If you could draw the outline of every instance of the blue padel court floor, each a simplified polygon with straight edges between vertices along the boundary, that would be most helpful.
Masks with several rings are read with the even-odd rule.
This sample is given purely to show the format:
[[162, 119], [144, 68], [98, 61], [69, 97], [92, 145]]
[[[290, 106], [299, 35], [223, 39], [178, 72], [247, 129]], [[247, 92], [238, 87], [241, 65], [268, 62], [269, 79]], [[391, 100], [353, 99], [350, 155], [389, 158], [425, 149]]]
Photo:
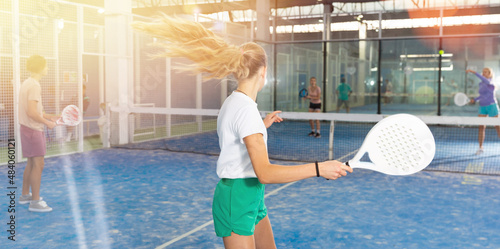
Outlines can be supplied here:
[[[15, 221], [15, 241], [7, 240], [8, 234], [9, 206], [7, 168], [1, 165], [0, 172], [1, 229], [0, 248], [65, 248], [223, 248], [222, 240], [215, 236], [211, 213], [212, 194], [218, 179], [215, 172], [216, 156], [170, 152], [161, 150], [101, 149], [79, 154], [47, 158], [42, 181], [42, 196], [54, 210], [49, 213], [34, 213], [28, 211], [28, 205], [16, 204]], [[278, 248], [500, 248], [500, 176], [425, 171], [403, 177], [389, 176], [366, 170], [356, 170], [352, 174], [335, 181], [327, 181], [322, 178], [312, 178], [299, 182], [266, 186], [266, 203]], [[17, 194], [21, 193], [22, 173], [26, 163], [18, 163], [16, 167]], [[290, 162], [281, 162], [285, 164], [297, 164]]]

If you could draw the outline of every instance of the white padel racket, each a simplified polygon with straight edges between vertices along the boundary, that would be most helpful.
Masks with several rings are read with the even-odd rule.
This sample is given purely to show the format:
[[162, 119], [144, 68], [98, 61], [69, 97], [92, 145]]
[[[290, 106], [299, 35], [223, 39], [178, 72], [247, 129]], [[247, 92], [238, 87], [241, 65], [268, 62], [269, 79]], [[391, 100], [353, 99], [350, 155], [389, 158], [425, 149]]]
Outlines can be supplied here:
[[63, 110], [61, 116], [56, 122], [57, 125], [61, 125], [74, 126], [78, 125], [82, 120], [82, 116], [80, 110], [77, 106], [73, 105], [67, 105]]
[[464, 106], [470, 102], [470, 100], [465, 93], [463, 93], [459, 92], [461, 93], [456, 93], [454, 96], [454, 101], [455, 105], [460, 106]]
[[[353, 168], [362, 168], [372, 170], [390, 175], [409, 175], [420, 171], [429, 165], [433, 159], [435, 154], [435, 143], [433, 135], [427, 125], [420, 119], [415, 116], [408, 114], [396, 114], [385, 118], [377, 123], [368, 133], [362, 145], [354, 157], [345, 164]], [[365, 153], [368, 153], [371, 162], [360, 161]]]

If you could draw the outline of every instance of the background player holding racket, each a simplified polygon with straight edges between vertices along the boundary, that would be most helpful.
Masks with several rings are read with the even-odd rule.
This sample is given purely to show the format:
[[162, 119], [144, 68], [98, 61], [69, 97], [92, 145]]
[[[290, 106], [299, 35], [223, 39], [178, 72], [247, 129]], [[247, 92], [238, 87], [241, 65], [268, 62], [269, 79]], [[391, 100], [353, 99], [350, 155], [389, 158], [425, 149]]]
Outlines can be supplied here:
[[[34, 55], [28, 58], [26, 66], [27, 70], [31, 73], [31, 77], [27, 79], [22, 83], [19, 94], [19, 118], [22, 149], [23, 157], [27, 157], [27, 163], [23, 175], [23, 180], [22, 193], [19, 203], [24, 204], [30, 203], [29, 210], [35, 212], [50, 212], [52, 210], [40, 196], [40, 189], [42, 172], [44, 167], [44, 156], [46, 153], [46, 144], [44, 130], [44, 125], [51, 129], [56, 126], [57, 116], [50, 115], [43, 113], [43, 108], [41, 94], [41, 87], [39, 81], [43, 76], [47, 75], [47, 63], [44, 57], [38, 55]], [[30, 192], [31, 187], [32, 195]]]
[[[303, 98], [305, 98], [310, 99], [309, 112], [321, 112], [321, 89], [318, 85], [317, 87], [317, 82], [315, 77], [311, 77], [310, 80], [310, 84], [308, 88], [308, 95]], [[320, 129], [320, 120], [309, 120], [310, 128], [311, 126], [311, 132], [307, 135], [312, 136], [313, 136], [317, 138], [321, 138]], [[315, 130], [315, 126], [316, 124], [316, 128]]]
[[[481, 80], [479, 84], [479, 96], [470, 100], [472, 103], [479, 102], [479, 117], [498, 117], [499, 112], [499, 108], [495, 96], [495, 86], [492, 82], [493, 76], [493, 71], [487, 67], [482, 70], [482, 75], [470, 69], [466, 70], [467, 73], [473, 73]], [[479, 126], [478, 138], [479, 144], [479, 148], [475, 154], [478, 155], [483, 153], [483, 145], [485, 137], [485, 126]], [[495, 126], [499, 139], [500, 137], [500, 126]]]
[[239, 46], [229, 45], [222, 39], [198, 23], [164, 16], [158, 23], [135, 23], [132, 27], [167, 41], [161, 45], [165, 48], [164, 56], [175, 57], [186, 57], [195, 63], [190, 70], [197, 73], [208, 73], [207, 78], [223, 78], [231, 74], [238, 80], [238, 87], [225, 101], [220, 110], [217, 122], [217, 130], [221, 152], [217, 164], [217, 174], [221, 178], [215, 189], [212, 213], [217, 236], [222, 237], [226, 248], [276, 248], [271, 225], [264, 202], [264, 184], [291, 182], [312, 177], [322, 176], [328, 179], [336, 179], [353, 170], [339, 161], [330, 161], [292, 166], [285, 166], [270, 163], [267, 150], [267, 130], [273, 123], [282, 121], [275, 111], [262, 120], [255, 102], [258, 93], [263, 87], [266, 81], [267, 67], [267, 56], [264, 49], [258, 44], [251, 42]]

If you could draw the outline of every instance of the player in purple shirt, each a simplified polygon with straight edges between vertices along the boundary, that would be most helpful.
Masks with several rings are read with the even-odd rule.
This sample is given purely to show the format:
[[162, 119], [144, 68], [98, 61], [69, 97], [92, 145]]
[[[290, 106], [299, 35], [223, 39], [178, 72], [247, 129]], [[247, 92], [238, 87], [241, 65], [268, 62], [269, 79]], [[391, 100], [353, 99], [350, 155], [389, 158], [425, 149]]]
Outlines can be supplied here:
[[[481, 81], [479, 84], [479, 96], [475, 98], [470, 101], [472, 103], [479, 102], [479, 117], [488, 117], [486, 116], [494, 117], [498, 117], [499, 112], [499, 108], [495, 96], [495, 86], [492, 82], [493, 76], [493, 72], [491, 68], [485, 67], [482, 72], [482, 75], [472, 70], [466, 70], [467, 73], [474, 73]], [[485, 137], [485, 126], [479, 126], [478, 140], [479, 142], [479, 148], [475, 155], [483, 154], [483, 144]], [[500, 137], [500, 126], [495, 126], [499, 139]]]

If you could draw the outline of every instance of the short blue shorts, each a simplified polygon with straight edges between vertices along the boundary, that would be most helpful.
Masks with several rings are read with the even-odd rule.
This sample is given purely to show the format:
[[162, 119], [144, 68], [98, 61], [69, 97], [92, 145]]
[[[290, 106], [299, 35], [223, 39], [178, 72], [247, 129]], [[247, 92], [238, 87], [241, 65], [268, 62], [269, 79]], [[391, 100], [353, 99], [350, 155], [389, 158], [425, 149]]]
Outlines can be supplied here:
[[499, 108], [496, 102], [492, 104], [487, 106], [480, 106], [479, 109], [479, 114], [482, 115], [486, 115], [490, 117], [494, 117], [498, 115], [499, 113]]

